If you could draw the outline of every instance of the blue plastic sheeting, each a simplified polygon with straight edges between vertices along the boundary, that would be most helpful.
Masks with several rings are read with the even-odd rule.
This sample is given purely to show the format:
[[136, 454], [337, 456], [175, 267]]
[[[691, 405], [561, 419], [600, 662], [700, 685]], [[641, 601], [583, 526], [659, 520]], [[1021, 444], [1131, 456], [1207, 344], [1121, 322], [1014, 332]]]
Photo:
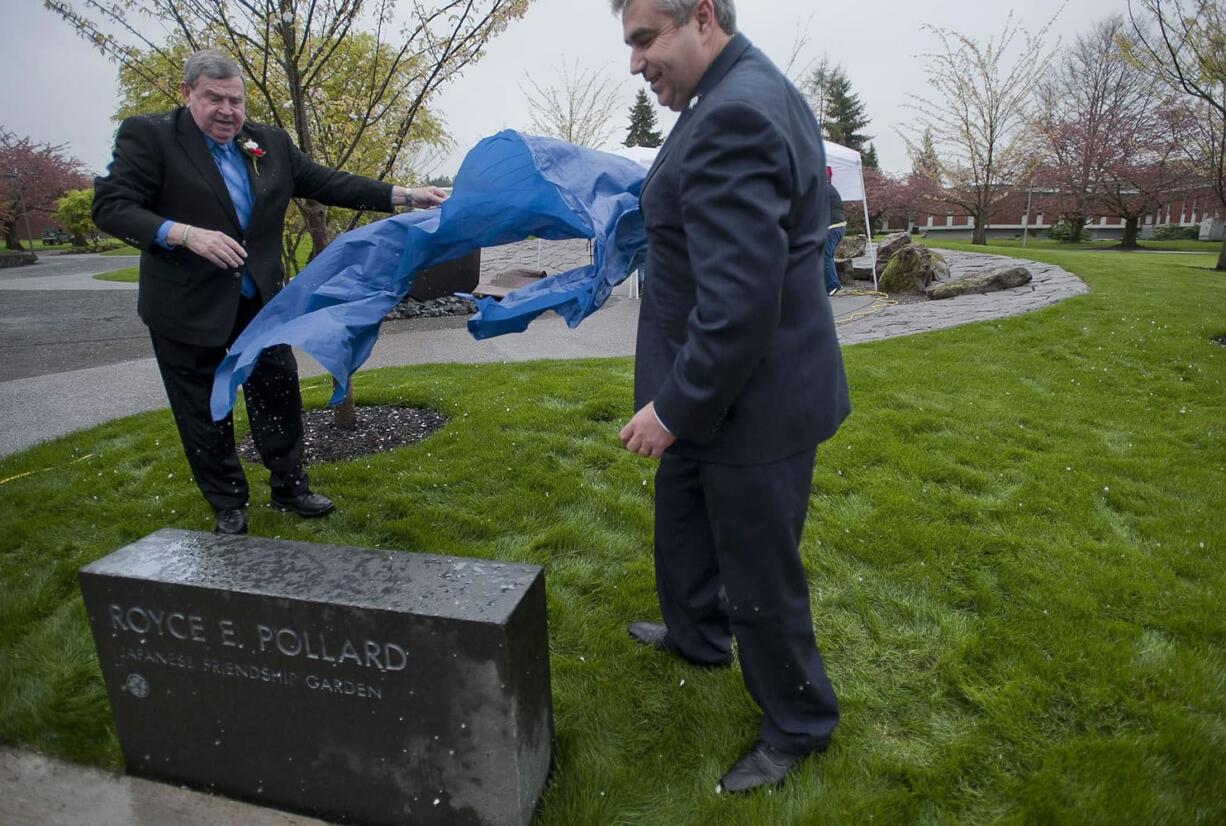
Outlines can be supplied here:
[[211, 404], [213, 418], [221, 421], [233, 407], [238, 387], [247, 379], [263, 349], [285, 343], [305, 350], [339, 381], [331, 403], [344, 399], [350, 377], [370, 356], [383, 318], [408, 292], [417, 271], [481, 249], [535, 237], [551, 240], [585, 238], [593, 239], [593, 263], [543, 280], [508, 295], [500, 303], [484, 298], [467, 326], [477, 340], [523, 330], [541, 313], [554, 309], [572, 329], [604, 303], [613, 288], [642, 263], [646, 242], [638, 201], [645, 170], [634, 161], [547, 138], [526, 136], [509, 129], [481, 141], [467, 155], [457, 175], [452, 195], [440, 208], [395, 215], [339, 236], [270, 301], [237, 339], [216, 372]]

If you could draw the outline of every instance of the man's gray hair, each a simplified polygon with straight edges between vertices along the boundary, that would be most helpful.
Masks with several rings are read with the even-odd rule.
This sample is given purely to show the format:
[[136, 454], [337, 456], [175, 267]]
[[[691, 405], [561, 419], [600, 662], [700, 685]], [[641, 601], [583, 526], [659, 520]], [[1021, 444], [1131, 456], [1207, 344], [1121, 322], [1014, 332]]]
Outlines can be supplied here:
[[[672, 17], [675, 24], [679, 26], [688, 21], [699, 0], [643, 0], [653, 2], [657, 10]], [[731, 35], [736, 33], [736, 16], [734, 0], [712, 0], [717, 22], [721, 29], [726, 33]], [[634, 0], [610, 0], [613, 13], [620, 16], [627, 4]]]
[[239, 64], [227, 56], [219, 52], [208, 50], [194, 52], [187, 60], [184, 69], [184, 80], [188, 86], [194, 88], [200, 77], [204, 76], [213, 79], [226, 79], [234, 77], [243, 78]]

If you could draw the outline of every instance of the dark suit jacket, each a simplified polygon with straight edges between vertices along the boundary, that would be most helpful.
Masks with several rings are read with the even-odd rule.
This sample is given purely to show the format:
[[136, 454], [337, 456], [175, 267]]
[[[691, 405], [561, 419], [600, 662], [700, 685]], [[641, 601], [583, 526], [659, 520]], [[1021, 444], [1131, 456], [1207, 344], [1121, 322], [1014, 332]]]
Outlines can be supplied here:
[[309, 198], [328, 205], [391, 212], [391, 185], [327, 168], [310, 162], [282, 129], [246, 122], [238, 140], [254, 139], [265, 152], [256, 165], [244, 154], [254, 199], [247, 229], [242, 231], [233, 203], [203, 135], [186, 109], [178, 108], [166, 113], [125, 118], [117, 133], [114, 154], [106, 176], [95, 179], [93, 218], [99, 228], [141, 249], [138, 314], [152, 330], [173, 340], [200, 346], [221, 346], [233, 328], [241, 289], [241, 271], [223, 270], [184, 248], [164, 249], [154, 241], [162, 221], [171, 220], [225, 233], [245, 244], [248, 255], [246, 265], [265, 302], [282, 288], [281, 254], [284, 219], [291, 197]]
[[654, 400], [658, 417], [679, 438], [669, 452], [699, 460], [730, 464], [766, 463], [790, 456], [831, 436], [851, 409], [830, 303], [823, 285], [823, 248], [829, 220], [824, 154], [818, 127], [804, 99], [769, 60], [738, 33], [715, 60], [697, 86], [698, 102], [683, 112], [643, 183], [641, 202], [649, 245], [637, 341], [635, 387], [636, 409]]

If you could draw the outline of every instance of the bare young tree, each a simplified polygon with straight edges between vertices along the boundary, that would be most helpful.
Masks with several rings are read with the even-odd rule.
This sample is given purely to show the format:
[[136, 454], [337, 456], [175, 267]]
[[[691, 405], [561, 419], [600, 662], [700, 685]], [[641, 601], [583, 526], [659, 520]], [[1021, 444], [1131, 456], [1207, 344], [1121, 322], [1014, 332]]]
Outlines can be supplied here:
[[815, 16], [811, 13], [804, 23], [797, 17], [796, 30], [788, 60], [785, 65], [784, 73], [805, 98], [819, 125], [823, 126], [830, 103], [830, 92], [832, 84], [841, 77], [846, 78], [841, 65], [831, 60], [828, 54], [822, 53], [818, 58], [804, 61], [804, 57], [812, 40], [810, 30]]
[[606, 146], [619, 128], [615, 113], [621, 109], [623, 104], [621, 93], [624, 81], [614, 81], [604, 69], [580, 69], [577, 58], [569, 69], [563, 61], [559, 68], [559, 83], [542, 85], [530, 76], [526, 77], [532, 131], [544, 136], [557, 138], [577, 145], [598, 149]]
[[[990, 39], [985, 45], [953, 30], [924, 26], [940, 40], [942, 50], [926, 55], [927, 73], [933, 95], [909, 106], [916, 114], [911, 135], [902, 135], [913, 155], [922, 153], [916, 141], [928, 130], [938, 151], [945, 200], [974, 218], [973, 244], [986, 244], [987, 225], [994, 206], [1007, 196], [1011, 184], [1026, 179], [1036, 163], [1035, 141], [1027, 128], [1033, 108], [1033, 90], [1050, 65], [1055, 47], [1044, 46], [1055, 17], [1032, 37], [1010, 13], [998, 40]], [[1010, 65], [1005, 60], [1020, 37], [1020, 45]]]
[[[134, 87], [157, 109], [180, 102], [177, 88], [184, 56], [192, 51], [211, 47], [232, 55], [244, 70], [250, 107], [259, 118], [289, 131], [308, 158], [337, 167], [350, 168], [376, 144], [379, 157], [365, 157], [367, 174], [383, 180], [392, 173], [428, 118], [426, 106], [438, 88], [480, 57], [487, 42], [527, 10], [529, 0], [414, 0], [398, 25], [398, 0], [190, 0], [128, 0], [120, 3], [86, 0], [87, 13], [79, 13], [65, 0], [44, 0], [47, 5], [121, 68], [121, 82]], [[331, 240], [323, 206], [314, 202], [298, 201], [316, 255]]]
[[[1217, 0], [1129, 0], [1129, 14], [1135, 34], [1135, 46], [1129, 51], [1134, 59], [1170, 87], [1192, 99], [1185, 111], [1187, 127], [1182, 135], [1191, 160], [1213, 187], [1221, 207], [1226, 208], [1226, 4]], [[1226, 242], [1224, 238], [1215, 269], [1226, 270]]]
[[820, 127], [824, 128], [824, 124], [829, 106], [832, 86], [835, 80], [843, 74], [842, 67], [824, 54], [809, 66], [796, 85], [804, 96]]

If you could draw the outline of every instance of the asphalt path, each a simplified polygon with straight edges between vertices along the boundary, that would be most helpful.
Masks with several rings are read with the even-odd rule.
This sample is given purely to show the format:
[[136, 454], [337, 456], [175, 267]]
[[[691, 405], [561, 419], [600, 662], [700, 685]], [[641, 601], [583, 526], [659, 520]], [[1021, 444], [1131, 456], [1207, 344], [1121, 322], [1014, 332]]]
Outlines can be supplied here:
[[0, 351], [5, 355], [0, 361], [0, 382], [46, 375], [140, 359], [152, 355], [148, 330], [136, 316], [136, 294], [134, 290], [114, 291], [9, 290], [0, 291]]
[[[87, 256], [44, 257], [37, 265], [0, 271], [0, 424], [0, 457], [43, 441], [124, 416], [167, 406], [147, 331], [136, 312], [136, 285], [95, 280], [92, 275], [134, 265], [135, 257]], [[600, 311], [572, 332], [561, 318], [552, 314], [537, 320], [527, 332], [477, 342], [467, 332], [465, 318], [454, 317], [401, 320], [386, 323], [363, 371], [383, 366], [452, 362], [475, 363], [632, 355], [639, 302], [626, 298], [624, 284]], [[305, 378], [325, 372], [306, 354], [298, 352], [300, 372]]]

